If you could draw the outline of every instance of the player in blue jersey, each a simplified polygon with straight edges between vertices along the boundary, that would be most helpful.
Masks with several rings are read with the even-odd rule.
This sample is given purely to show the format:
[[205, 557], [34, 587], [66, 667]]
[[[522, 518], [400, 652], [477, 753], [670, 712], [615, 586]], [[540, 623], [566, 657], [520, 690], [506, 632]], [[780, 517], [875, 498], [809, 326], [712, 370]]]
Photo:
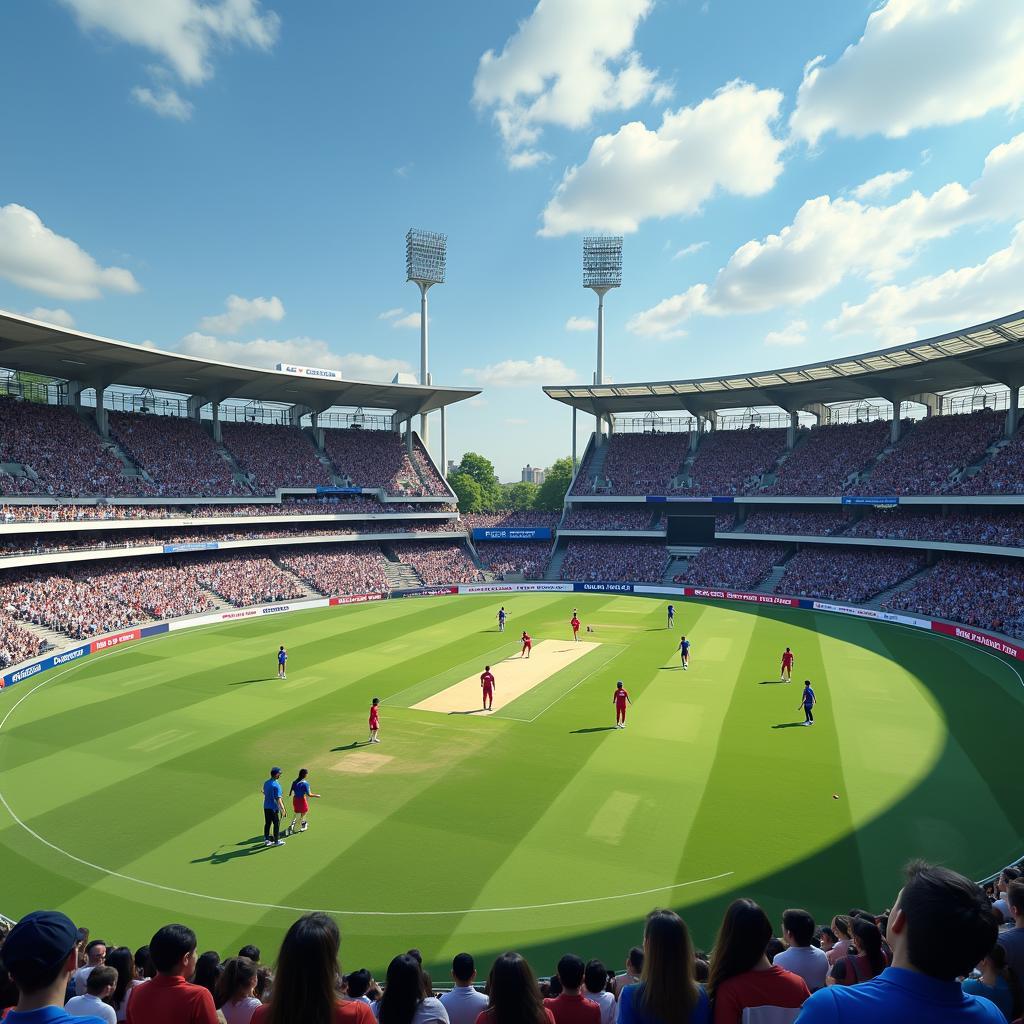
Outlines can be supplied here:
[[499, 627], [499, 632], [504, 632], [507, 615], [503, 605], [501, 606], [497, 615]]
[[689, 657], [690, 653], [690, 643], [684, 635], [681, 639], [678, 650], [679, 649], [683, 670], [688, 670]]
[[667, 608], [667, 628], [670, 629], [674, 628], [675, 612], [674, 605], [669, 604]]
[[281, 816], [285, 811], [280, 784], [281, 768], [276, 766], [271, 769], [270, 777], [263, 783], [264, 833], [265, 846], [283, 846], [285, 841], [280, 838], [280, 824]]
[[277, 656], [278, 666], [278, 678], [282, 679], [286, 679], [286, 666], [288, 655], [285, 646], [281, 645]]
[[292, 798], [293, 810], [293, 818], [286, 831], [289, 835], [295, 831], [296, 823], [299, 822], [299, 831], [306, 831], [308, 827], [307, 814], [309, 809], [308, 798], [320, 798], [320, 795], [311, 793], [311, 786], [307, 779], [308, 769], [302, 768], [290, 787], [289, 793]]
[[805, 715], [805, 720], [804, 725], [809, 726], [814, 724], [813, 707], [816, 703], [816, 698], [813, 690], [811, 686], [810, 680], [805, 680], [804, 688], [802, 693], [801, 702], [798, 706], [798, 710], [802, 705]]

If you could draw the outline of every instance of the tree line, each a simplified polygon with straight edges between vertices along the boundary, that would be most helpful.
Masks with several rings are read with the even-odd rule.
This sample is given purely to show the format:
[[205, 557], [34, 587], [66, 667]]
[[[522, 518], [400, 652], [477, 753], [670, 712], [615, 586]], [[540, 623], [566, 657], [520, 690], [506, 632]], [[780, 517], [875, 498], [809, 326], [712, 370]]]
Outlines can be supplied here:
[[494, 512], [508, 510], [558, 511], [562, 508], [565, 496], [572, 479], [572, 463], [569, 457], [557, 459], [546, 473], [544, 483], [539, 485], [530, 482], [500, 483], [490, 460], [476, 452], [466, 452], [456, 470], [448, 476], [448, 481], [457, 496], [461, 512]]

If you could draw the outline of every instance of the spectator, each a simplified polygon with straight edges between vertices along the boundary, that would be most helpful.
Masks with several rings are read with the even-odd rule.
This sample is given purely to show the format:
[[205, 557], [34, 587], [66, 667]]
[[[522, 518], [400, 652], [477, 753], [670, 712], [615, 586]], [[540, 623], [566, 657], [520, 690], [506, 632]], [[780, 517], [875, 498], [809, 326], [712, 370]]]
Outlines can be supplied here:
[[261, 953], [259, 947], [251, 944], [246, 944], [238, 952], [238, 957], [246, 957], [256, 965], [260, 965]]
[[1005, 1018], [991, 1002], [963, 992], [957, 979], [965, 974], [991, 950], [997, 931], [994, 917], [981, 889], [975, 883], [947, 869], [915, 861], [908, 868], [906, 882], [890, 914], [887, 939], [893, 953], [893, 963], [876, 978], [863, 984], [828, 986], [810, 997], [798, 1019], [798, 1024], [832, 1024], [836, 1022], [869, 1021], [873, 1024], [905, 1024], [914, 1020], [940, 1024], [1003, 1024]]
[[256, 1009], [261, 1005], [259, 999], [254, 995], [258, 980], [257, 964], [249, 958], [240, 955], [226, 961], [218, 978], [214, 995], [216, 1005], [224, 1016], [226, 1024], [249, 1024]]
[[196, 964], [192, 982], [205, 988], [214, 996], [221, 971], [221, 959], [217, 951], [206, 951], [198, 957]]
[[1015, 926], [1000, 933], [998, 942], [1006, 950], [1006, 962], [1014, 972], [1018, 979], [1024, 979], [1024, 878], [1011, 881], [1007, 889], [1006, 898]]
[[489, 1006], [477, 1019], [477, 1024], [556, 1024], [552, 1013], [544, 1004], [536, 978], [529, 964], [519, 953], [508, 952], [496, 958], [490, 972], [487, 985]]
[[253, 1015], [252, 1024], [374, 1024], [374, 1016], [369, 1006], [358, 1000], [340, 1001], [337, 992], [340, 933], [333, 919], [324, 913], [312, 913], [299, 918], [288, 930], [281, 944], [270, 1002], [258, 1008]]
[[113, 968], [102, 964], [96, 966], [89, 974], [84, 995], [76, 996], [69, 1000], [65, 1006], [66, 1012], [75, 1018], [92, 1017], [100, 1018], [107, 1024], [117, 1024], [117, 1014], [107, 1001], [114, 990], [118, 979], [117, 971]]
[[206, 988], [188, 982], [196, 970], [196, 935], [189, 927], [172, 923], [156, 931], [150, 942], [150, 957], [157, 972], [156, 976], [135, 990], [128, 1002], [126, 1017], [127, 1024], [217, 1024], [217, 1013], [212, 995]]
[[1020, 870], [1014, 867], [1007, 867], [1002, 870], [995, 885], [997, 897], [992, 906], [999, 912], [1003, 923], [1009, 923], [1013, 921], [1006, 895], [1009, 884], [1022, 876]]
[[774, 566], [784, 559], [785, 549], [782, 545], [767, 543], [729, 544], [719, 544], [703, 548], [696, 557], [689, 560], [685, 573], [675, 577], [675, 581], [703, 587], [753, 587], [762, 581]]
[[544, 1000], [544, 1006], [550, 1010], [557, 1024], [601, 1024], [601, 1010], [598, 1004], [584, 997], [581, 991], [584, 981], [585, 965], [582, 959], [572, 954], [566, 954], [560, 958], [557, 968], [557, 975], [562, 987], [561, 993], [555, 997]]
[[834, 946], [838, 940], [836, 935], [831, 926], [819, 926], [816, 930], [814, 940], [812, 944], [818, 948], [827, 955]]
[[986, 999], [995, 1004], [1004, 1016], [1007, 1022], [1015, 1021], [1024, 1011], [1024, 1000], [1019, 979], [1011, 967], [1007, 966], [1005, 949], [997, 943], [978, 966], [979, 979], [968, 978], [963, 981], [962, 988], [966, 994]]
[[87, 982], [89, 975], [96, 966], [102, 965], [105, 961], [107, 946], [103, 940], [97, 939], [88, 942], [85, 949], [86, 955], [86, 963], [76, 971], [74, 977], [75, 995], [85, 995], [87, 991]]
[[363, 968], [349, 973], [345, 979], [345, 991], [348, 998], [354, 1000], [363, 1002], [371, 1006], [374, 1001], [369, 994], [372, 988], [376, 988], [379, 996], [379, 988], [374, 981], [369, 970]]
[[452, 960], [451, 975], [455, 984], [453, 989], [439, 998], [444, 1007], [452, 1024], [475, 1024], [477, 1018], [488, 1005], [487, 996], [475, 989], [474, 982], [476, 975], [475, 964], [472, 956], [468, 953], [459, 953]]
[[707, 1024], [711, 1018], [708, 996], [695, 980], [695, 955], [689, 932], [684, 921], [671, 910], [655, 910], [648, 915], [645, 926], [643, 964], [639, 983], [625, 986], [619, 997], [618, 1024]]
[[428, 586], [443, 584], [479, 582], [484, 578], [467, 553], [463, 544], [409, 541], [395, 547], [395, 554], [402, 563], [410, 565]]
[[748, 899], [736, 899], [726, 910], [714, 947], [707, 990], [714, 1007], [714, 1024], [740, 1024], [744, 1008], [767, 1006], [783, 1008], [800, 1007], [810, 993], [804, 979], [770, 963], [765, 952], [772, 933], [770, 921], [760, 906]]
[[624, 974], [616, 976], [613, 983], [613, 991], [617, 1000], [621, 997], [621, 992], [625, 986], [638, 984], [641, 979], [645, 956], [643, 948], [639, 947], [632, 947], [627, 955]]
[[565, 555], [561, 568], [561, 580], [602, 581], [627, 581], [660, 582], [664, 576], [669, 560], [664, 541], [644, 540], [636, 541], [584, 539], [572, 538], [567, 542]]
[[117, 979], [114, 990], [106, 1000], [114, 1010], [117, 1022], [126, 1020], [127, 1006], [132, 990], [142, 982], [136, 978], [135, 958], [127, 947], [118, 947], [108, 951], [105, 963], [116, 971]]
[[614, 994], [607, 990], [608, 982], [608, 972], [603, 961], [592, 959], [586, 965], [584, 976], [584, 993], [585, 997], [599, 1006], [601, 1013], [601, 1024], [614, 1024], [616, 1016], [616, 1000]]
[[851, 947], [846, 956], [838, 959], [830, 971], [827, 984], [851, 985], [867, 981], [879, 975], [887, 966], [885, 956], [882, 949], [882, 935], [873, 921], [859, 916], [852, 919], [851, 928], [853, 934]]
[[814, 947], [812, 943], [815, 928], [814, 919], [807, 911], [798, 909], [789, 909], [784, 912], [782, 919], [782, 936], [788, 948], [774, 957], [773, 964], [802, 977], [811, 992], [824, 987], [829, 970], [828, 958], [822, 950]]
[[852, 932], [850, 918], [845, 915], [838, 915], [832, 919], [831, 932], [837, 937], [827, 954], [830, 966], [835, 964], [839, 959], [848, 955], [851, 943]]
[[379, 1024], [429, 1024], [434, 1021], [449, 1024], [448, 1015], [441, 1001], [429, 994], [429, 988], [424, 975], [421, 962], [411, 952], [394, 957], [389, 965], [384, 986], [384, 995], [375, 1008]]
[[152, 963], [149, 946], [148, 944], [140, 947], [135, 952], [134, 957], [136, 972], [136, 976], [141, 980], [145, 980], [156, 976], [156, 970]]
[[4, 1017], [5, 1024], [107, 1024], [101, 1017], [73, 1017], [63, 1010], [65, 992], [77, 965], [78, 953], [78, 934], [73, 922], [62, 913], [51, 911], [39, 911], [26, 915], [11, 929], [0, 952], [2, 963], [17, 988], [18, 996], [16, 1007]]

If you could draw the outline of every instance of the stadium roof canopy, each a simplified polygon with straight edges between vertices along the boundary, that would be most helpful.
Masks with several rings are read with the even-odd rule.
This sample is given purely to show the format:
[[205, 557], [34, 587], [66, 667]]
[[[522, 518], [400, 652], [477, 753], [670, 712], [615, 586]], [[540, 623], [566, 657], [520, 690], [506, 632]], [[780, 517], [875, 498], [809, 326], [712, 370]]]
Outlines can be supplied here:
[[304, 406], [318, 413], [335, 406], [395, 410], [403, 416], [430, 412], [480, 394], [479, 390], [406, 384], [369, 382], [311, 377], [187, 356], [95, 336], [0, 311], [0, 367], [80, 382], [87, 388], [105, 388], [115, 384], [201, 397], [213, 403], [231, 399], [266, 401]]
[[919, 396], [994, 384], [1024, 385], [1024, 310], [980, 325], [924, 340], [835, 360], [749, 374], [691, 380], [576, 386], [545, 386], [543, 390], [551, 398], [593, 415], [651, 412], [686, 411], [696, 415], [719, 410], [773, 405], [792, 413], [816, 404], [831, 404], [882, 398], [894, 403]]

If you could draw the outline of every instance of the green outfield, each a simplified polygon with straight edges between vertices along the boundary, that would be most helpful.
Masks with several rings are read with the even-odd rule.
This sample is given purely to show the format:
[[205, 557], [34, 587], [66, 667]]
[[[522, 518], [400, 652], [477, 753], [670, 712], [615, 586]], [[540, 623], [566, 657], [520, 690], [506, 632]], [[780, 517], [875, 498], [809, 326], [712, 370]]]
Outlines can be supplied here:
[[[0, 833], [3, 913], [15, 916], [44, 905], [61, 909], [106, 939], [135, 947], [170, 919], [192, 924], [203, 948], [232, 954], [242, 942], [256, 942], [270, 959], [287, 925], [304, 909], [328, 909], [342, 923], [344, 964], [380, 970], [394, 953], [419, 945], [434, 967], [463, 948], [485, 959], [510, 947], [532, 955], [542, 973], [567, 949], [619, 963], [651, 906], [671, 905], [687, 916], [700, 943], [709, 944], [724, 905], [738, 893], [760, 900], [775, 920], [785, 906], [803, 905], [819, 916], [856, 905], [887, 907], [899, 885], [899, 865], [914, 854], [935, 858], [979, 878], [1021, 854], [1024, 812], [1011, 755], [1019, 743], [1024, 687], [1015, 666], [983, 650], [903, 628], [821, 613], [681, 602], [674, 633], [665, 630], [665, 600], [613, 595], [510, 594], [409, 600], [311, 611], [174, 633], [113, 650], [0, 693]], [[274, 849], [263, 848], [261, 785], [273, 763], [283, 766], [285, 787], [300, 767], [309, 767], [314, 790], [309, 831]], [[515, 677], [524, 692], [489, 716], [412, 709], [480, 672], [489, 661], [501, 686]], [[575, 605], [595, 647], [562, 666], [569, 619]], [[529, 671], [506, 662], [525, 628], [546, 653]], [[798, 727], [799, 680], [812, 678], [819, 701], [814, 728]], [[633, 698], [626, 731], [615, 731], [612, 690], [621, 677]], [[368, 705], [381, 696], [381, 745], [366, 746]], [[797, 653], [793, 685], [778, 683], [779, 656], [787, 644]], [[675, 649], [682, 631], [693, 641], [691, 669], [680, 671]], [[276, 679], [275, 652], [282, 642], [290, 651], [288, 680]], [[498, 635], [495, 614], [502, 602], [511, 615], [506, 634]]]

